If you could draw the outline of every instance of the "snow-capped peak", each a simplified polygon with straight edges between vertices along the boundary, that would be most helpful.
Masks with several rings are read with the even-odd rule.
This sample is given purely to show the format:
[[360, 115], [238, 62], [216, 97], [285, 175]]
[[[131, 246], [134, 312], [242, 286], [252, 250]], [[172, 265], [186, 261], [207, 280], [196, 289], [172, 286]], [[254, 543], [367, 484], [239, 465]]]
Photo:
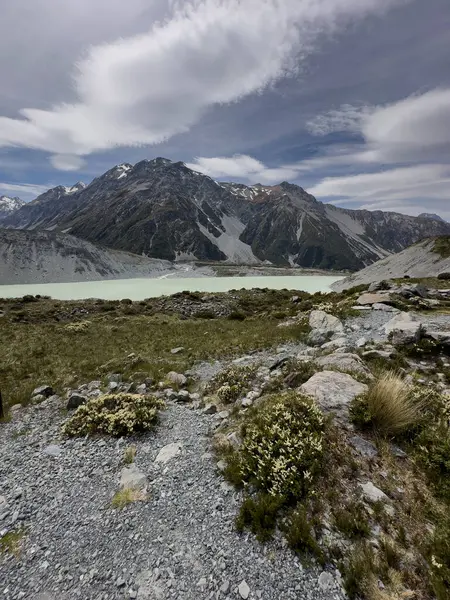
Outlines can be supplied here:
[[64, 190], [65, 194], [69, 195], [82, 190], [86, 187], [86, 184], [82, 182], [79, 182], [74, 185], [70, 187], [64, 187]]
[[129, 163], [126, 163], [118, 165], [114, 168], [117, 174], [117, 179], [121, 179], [127, 177], [129, 171], [133, 169], [132, 165], [128, 164]]
[[7, 214], [11, 213], [17, 210], [26, 203], [18, 197], [14, 197], [0, 196], [0, 213]]

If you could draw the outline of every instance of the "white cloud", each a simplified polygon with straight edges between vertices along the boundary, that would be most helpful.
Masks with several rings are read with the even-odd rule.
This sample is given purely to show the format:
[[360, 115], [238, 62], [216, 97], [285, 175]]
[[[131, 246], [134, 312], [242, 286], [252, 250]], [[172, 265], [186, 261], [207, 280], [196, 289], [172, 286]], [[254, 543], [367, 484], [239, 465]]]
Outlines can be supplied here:
[[258, 182], [267, 183], [279, 183], [284, 180], [295, 178], [298, 174], [296, 168], [286, 167], [270, 168], [260, 161], [253, 158], [247, 155], [235, 155], [232, 157], [215, 157], [211, 158], [199, 157], [195, 159], [195, 162], [187, 164], [189, 168], [203, 173], [214, 178], [228, 178], [243, 179], [254, 183]]
[[365, 118], [370, 115], [371, 111], [370, 107], [364, 106], [360, 107], [356, 107], [349, 104], [345, 104], [338, 109], [331, 110], [324, 114], [318, 115], [306, 122], [306, 129], [312, 134], [318, 136], [324, 136], [334, 132], [342, 132], [347, 131], [359, 133]]
[[50, 185], [44, 186], [45, 185], [23, 183], [21, 184], [16, 184], [4, 182], [0, 182], [0, 195], [12, 196], [10, 195], [18, 196], [25, 200], [30, 200], [35, 198], [41, 194], [45, 192], [51, 187]]
[[76, 171], [80, 169], [86, 162], [79, 156], [61, 154], [57, 154], [50, 157], [50, 161], [53, 167], [59, 170], [72, 171]]
[[176, 4], [171, 19], [153, 25], [147, 33], [92, 47], [85, 58], [78, 63], [74, 78], [76, 103], [58, 104], [49, 110], [26, 108], [19, 111], [20, 118], [0, 117], [0, 147], [24, 147], [46, 151], [58, 156], [52, 160], [57, 169], [75, 168], [76, 161], [68, 157], [78, 157], [119, 146], [156, 144], [172, 136], [186, 131], [199, 120], [206, 109], [214, 105], [234, 102], [249, 94], [259, 91], [296, 69], [300, 60], [310, 52], [321, 36], [344, 26], [348, 21], [383, 11], [404, 0], [193, 0]]

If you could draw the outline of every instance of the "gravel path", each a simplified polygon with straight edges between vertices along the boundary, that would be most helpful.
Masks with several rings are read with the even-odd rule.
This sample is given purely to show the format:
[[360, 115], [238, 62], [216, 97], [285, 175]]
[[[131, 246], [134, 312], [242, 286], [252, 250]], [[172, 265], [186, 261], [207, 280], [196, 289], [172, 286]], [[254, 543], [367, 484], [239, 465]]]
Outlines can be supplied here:
[[[334, 579], [321, 571], [305, 566], [286, 548], [280, 538], [262, 547], [250, 534], [239, 536], [234, 529], [234, 521], [240, 498], [217, 472], [215, 461], [211, 453], [208, 435], [215, 418], [181, 405], [169, 405], [157, 430], [133, 440], [137, 447], [136, 464], [151, 480], [149, 501], [131, 504], [122, 511], [110, 508], [110, 500], [117, 489], [125, 442], [109, 439], [60, 440], [59, 427], [64, 417], [58, 407], [48, 401], [42, 405], [21, 411], [12, 422], [0, 427], [0, 493], [8, 502], [7, 514], [0, 522], [0, 530], [7, 528], [12, 522], [27, 529], [21, 556], [0, 555], [0, 599], [11, 600], [22, 598], [36, 600], [106, 600], [132, 598], [140, 600], [261, 598], [265, 600], [296, 599], [321, 600], [340, 599], [344, 597]], [[163, 446], [174, 442], [182, 444], [182, 452], [163, 467], [153, 461]], [[60, 456], [50, 456], [44, 453], [50, 444], [58, 444]], [[243, 580], [250, 590], [247, 597]]]

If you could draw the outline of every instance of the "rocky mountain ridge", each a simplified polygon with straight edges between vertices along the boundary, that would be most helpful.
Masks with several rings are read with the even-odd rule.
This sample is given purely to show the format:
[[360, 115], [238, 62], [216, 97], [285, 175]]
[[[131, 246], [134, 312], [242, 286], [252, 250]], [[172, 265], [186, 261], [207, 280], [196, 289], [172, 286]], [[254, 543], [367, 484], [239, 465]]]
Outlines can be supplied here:
[[439, 242], [445, 246], [450, 245], [450, 237], [427, 239], [411, 246], [399, 253], [381, 260], [352, 275], [341, 280], [332, 285], [332, 289], [339, 292], [358, 285], [380, 282], [384, 280], [408, 277], [417, 278], [436, 277], [441, 274], [450, 272], [450, 255], [439, 251]]
[[401, 214], [344, 209], [320, 202], [300, 187], [286, 182], [273, 186], [221, 183], [190, 169], [184, 163], [159, 158], [140, 162], [135, 165], [123, 164], [114, 167], [85, 187], [68, 192], [61, 186], [48, 191], [3, 220], [3, 226], [22, 229], [56, 229], [108, 247], [172, 261], [196, 259], [251, 264], [267, 261], [274, 264], [331, 269], [358, 270], [425, 237], [450, 233], [450, 224], [426, 218], [409, 217]]
[[[140, 277], [158, 277], [170, 274], [177, 276], [184, 274], [167, 261], [134, 255], [129, 253], [101, 247], [70, 235], [49, 231], [6, 230], [0, 228], [0, 285], [47, 283], [61, 283], [83, 281], [95, 281], [109, 279]], [[202, 274], [201, 269], [196, 275]]]
[[10, 197], [2, 195], [0, 198], [0, 221], [7, 216], [11, 214], [23, 206], [26, 203], [18, 197]]

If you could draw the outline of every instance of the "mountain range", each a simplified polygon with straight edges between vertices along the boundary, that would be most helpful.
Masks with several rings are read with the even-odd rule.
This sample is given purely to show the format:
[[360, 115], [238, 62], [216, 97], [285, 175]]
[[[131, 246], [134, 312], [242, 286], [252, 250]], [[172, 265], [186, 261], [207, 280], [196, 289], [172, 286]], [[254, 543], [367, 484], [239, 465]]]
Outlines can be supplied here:
[[183, 163], [162, 158], [140, 161], [137, 165], [125, 164], [116, 166], [87, 185], [79, 183], [70, 188], [59, 186], [48, 191], [29, 203], [0, 218], [0, 226], [6, 228], [55, 230], [115, 249], [172, 261], [189, 260], [225, 261], [248, 264], [266, 262], [274, 264], [342, 270], [358, 270], [382, 258], [399, 251], [425, 237], [450, 234], [450, 224], [427, 216], [413, 217], [396, 213], [346, 209], [319, 202], [299, 186], [285, 182], [275, 186], [222, 183], [189, 168]]
[[14, 197], [0, 196], [0, 221], [7, 216], [18, 210], [22, 206], [26, 203], [18, 197]]

